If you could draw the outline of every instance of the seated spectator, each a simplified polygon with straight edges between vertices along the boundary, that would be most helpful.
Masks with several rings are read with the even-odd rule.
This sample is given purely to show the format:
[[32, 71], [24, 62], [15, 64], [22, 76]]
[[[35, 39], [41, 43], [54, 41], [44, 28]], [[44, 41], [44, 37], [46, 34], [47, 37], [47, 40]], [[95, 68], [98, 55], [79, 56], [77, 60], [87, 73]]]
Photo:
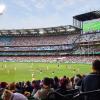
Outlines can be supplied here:
[[4, 82], [1, 82], [0, 84], [0, 88], [5, 88], [3, 89], [7, 88], [8, 83]]
[[60, 80], [60, 85], [62, 86], [59, 86], [63, 89], [67, 90], [72, 89], [72, 84], [69, 78], [65, 76]]
[[72, 85], [70, 79], [68, 77], [64, 76], [60, 81], [60, 85], [58, 89], [56, 89], [56, 92], [59, 92], [61, 94], [66, 95], [66, 91], [72, 89]]
[[25, 92], [29, 92], [32, 93], [33, 89], [33, 87], [32, 87], [30, 82], [28, 80], [25, 84], [24, 89]]
[[74, 88], [76, 89], [80, 89], [81, 84], [82, 80], [82, 76], [80, 74], [76, 74], [78, 75], [75, 75], [74, 80]]
[[[95, 60], [92, 64], [92, 68], [93, 72], [83, 78], [81, 87], [81, 91], [84, 92], [95, 90], [100, 89], [100, 60]], [[87, 96], [86, 95], [85, 100], [100, 100], [100, 95], [96, 94], [92, 96]]]
[[39, 81], [34, 80], [33, 82], [32, 80], [32, 84], [33, 90], [31, 95], [34, 96], [34, 95], [40, 88], [40, 81], [38, 80]]
[[3, 100], [28, 100], [25, 96], [19, 93], [14, 93], [9, 90], [4, 90], [2, 97]]
[[51, 88], [54, 88], [54, 79], [52, 78], [50, 78], [51, 82]]
[[15, 91], [16, 86], [14, 82], [13, 82], [9, 84], [7, 88], [14, 93]]
[[54, 79], [54, 89], [60, 88], [59, 87], [60, 85], [59, 80], [57, 76], [55, 76]]
[[16, 83], [16, 86], [15, 91], [20, 93], [24, 93], [24, 84], [20, 83], [22, 82], [17, 82], [19, 83]]
[[39, 100], [46, 99], [49, 93], [53, 92], [54, 90], [55, 89], [51, 88], [51, 79], [49, 78], [44, 78], [43, 83], [43, 87], [39, 90], [38, 90], [34, 96], [35, 99]]

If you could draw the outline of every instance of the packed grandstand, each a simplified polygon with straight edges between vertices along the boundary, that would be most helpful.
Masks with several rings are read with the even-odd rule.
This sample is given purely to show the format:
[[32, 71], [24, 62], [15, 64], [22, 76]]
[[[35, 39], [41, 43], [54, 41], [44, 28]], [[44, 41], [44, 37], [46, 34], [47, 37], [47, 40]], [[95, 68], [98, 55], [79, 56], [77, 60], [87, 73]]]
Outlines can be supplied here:
[[[8, 61], [21, 62], [50, 62], [50, 61], [54, 62], [58, 61], [70, 63], [92, 63], [95, 59], [99, 59], [100, 61], [100, 30], [91, 31], [85, 32], [83, 32], [83, 25], [79, 25], [84, 21], [93, 19], [100, 18], [100, 13], [99, 11], [99, 16], [95, 16], [98, 15], [98, 11], [94, 11], [85, 14], [79, 15], [73, 17], [74, 21], [74, 25], [62, 26], [46, 28], [32, 29], [24, 29], [0, 30], [0, 61], [4, 61], [4, 62]], [[44, 78], [44, 80], [35, 80], [31, 82], [30, 81], [24, 82], [11, 83], [3, 82], [0, 83], [0, 93], [1, 95], [3, 91], [4, 93], [4, 97], [6, 93], [14, 95], [20, 95], [18, 94], [13, 94], [17, 92], [23, 94], [27, 97], [26, 99], [23, 95], [22, 97], [25, 99], [11, 99], [12, 100], [27, 100], [28, 97], [29, 99], [36, 100], [73, 100], [71, 99], [80, 100], [90, 100], [92, 99], [87, 99], [77, 98], [76, 94], [80, 95], [80, 90], [82, 79], [86, 76], [84, 75], [79, 75], [81, 74], [71, 77], [71, 78], [64, 76], [61, 78], [56, 77], [52, 78]], [[38, 91], [43, 87], [48, 88], [49, 86], [50, 90], [48, 91], [44, 91], [44, 94], [41, 94], [43, 90]], [[40, 98], [36, 98], [39, 94], [44, 95]], [[10, 92], [6, 90], [4, 90], [5, 88], [10, 90]], [[90, 17], [90, 19], [89, 18], [90, 14], [91, 15], [95, 17]], [[53, 92], [53, 94], [49, 94], [49, 92]], [[80, 21], [78, 22], [78, 24], [76, 20]]]
[[[78, 31], [77, 32], [77, 28], [75, 32], [69, 32], [65, 33], [66, 31], [66, 29], [64, 29], [64, 32], [62, 32], [63, 26], [59, 27], [57, 27], [61, 32], [59, 33], [58, 31], [58, 34], [54, 32], [55, 33], [41, 34], [37, 35], [31, 34], [18, 34], [12, 33], [13, 30], [6, 30], [4, 34], [2, 29], [0, 32], [1, 32], [0, 39], [0, 60], [4, 61], [8, 60], [12, 61], [22, 60], [24, 61], [27, 60], [27, 62], [29, 57], [29, 61], [32, 60], [41, 60], [42, 57], [45, 56], [44, 59], [45, 60], [50, 58], [52, 60], [61, 56], [63, 57], [64, 56], [66, 61], [70, 60], [72, 57], [75, 58], [79, 58], [79, 59], [83, 56], [87, 56], [88, 54], [88, 58], [99, 57], [100, 51], [100, 33], [98, 32], [94, 32], [82, 34], [81, 33], [80, 35], [81, 31], [80, 29], [80, 34], [78, 29]], [[31, 30], [14, 30], [15, 31], [24, 31], [26, 32]], [[49, 30], [53, 31], [52, 28]], [[84, 60], [80, 62], [84, 62]], [[89, 59], [88, 60], [85, 61], [89, 61]], [[7, 32], [9, 31], [9, 33]]]
[[[1, 32], [0, 39], [0, 60], [4, 61], [9, 60], [15, 61], [20, 60], [25, 61], [25, 60], [30, 61], [37, 60], [41, 60], [42, 57], [45, 56], [44, 59], [45, 60], [50, 58], [52, 60], [61, 56], [63, 57], [64, 56], [66, 61], [70, 60], [70, 58], [79, 58], [79, 60], [82, 56], [86, 56], [89, 55], [88, 58], [92, 58], [95, 56], [97, 57], [100, 53], [100, 34], [97, 30], [97, 32], [93, 32], [89, 33], [81, 34], [81, 30], [80, 30], [76, 28], [71, 26], [71, 28], [74, 28], [75, 30], [74, 32], [70, 31], [69, 32], [66, 25], [66, 29], [64, 26], [61, 26], [57, 27], [49, 28], [49, 30], [47, 34], [32, 34], [31, 31], [30, 29], [27, 30], [5, 30], [5, 34], [3, 30], [0, 31]], [[31, 34], [20, 34], [21, 31], [26, 32], [30, 32]], [[58, 34], [54, 32], [58, 31], [59, 28], [59, 30]], [[44, 31], [47, 30], [48, 30], [48, 28], [46, 29], [45, 27]], [[39, 29], [37, 30], [41, 32], [41, 29]], [[11, 33], [14, 31], [16, 33]], [[17, 32], [18, 31], [19, 31], [19, 33], [18, 35]], [[49, 33], [49, 31], [51, 32], [52, 30], [52, 33]], [[80, 62], [84, 62], [84, 60]], [[89, 59], [88, 60], [85, 61], [89, 61]], [[35, 28], [34, 30], [36, 30]], [[29, 57], [29, 60], [28, 59]]]

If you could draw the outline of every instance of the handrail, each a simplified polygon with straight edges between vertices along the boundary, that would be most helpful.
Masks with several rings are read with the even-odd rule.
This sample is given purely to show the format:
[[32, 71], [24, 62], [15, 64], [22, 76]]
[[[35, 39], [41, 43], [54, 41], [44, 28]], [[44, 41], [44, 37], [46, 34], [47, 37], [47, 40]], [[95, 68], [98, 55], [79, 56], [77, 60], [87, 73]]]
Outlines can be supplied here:
[[73, 95], [73, 99], [75, 99], [81, 96], [87, 96], [92, 95], [96, 93], [96, 94], [99, 93], [100, 93], [100, 89], [98, 89], [96, 90], [84, 92], [81, 92], [78, 94], [74, 96]]

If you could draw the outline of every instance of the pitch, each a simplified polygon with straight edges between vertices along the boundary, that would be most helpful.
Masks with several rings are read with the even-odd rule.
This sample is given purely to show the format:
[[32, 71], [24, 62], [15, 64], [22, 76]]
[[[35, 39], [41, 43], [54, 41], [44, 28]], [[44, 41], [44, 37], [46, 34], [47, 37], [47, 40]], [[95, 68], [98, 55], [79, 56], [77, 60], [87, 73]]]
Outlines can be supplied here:
[[79, 64], [63, 63], [48, 63], [32, 62], [34, 63], [30, 62], [32, 63], [26, 62], [0, 62], [0, 81], [12, 82], [23, 81], [29, 81], [27, 80], [31, 81], [35, 79], [35, 80], [39, 79], [43, 79], [45, 77], [52, 77], [56, 76], [61, 77], [64, 75], [69, 76], [67, 77], [71, 77], [77, 74], [86, 74], [90, 73], [91, 69], [91, 65], [89, 64]]

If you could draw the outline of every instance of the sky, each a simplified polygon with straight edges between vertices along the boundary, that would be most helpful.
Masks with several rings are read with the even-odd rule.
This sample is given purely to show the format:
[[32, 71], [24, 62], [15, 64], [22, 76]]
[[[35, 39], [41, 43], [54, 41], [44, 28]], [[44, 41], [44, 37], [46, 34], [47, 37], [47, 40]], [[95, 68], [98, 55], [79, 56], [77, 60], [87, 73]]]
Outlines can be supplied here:
[[3, 7], [5, 8], [3, 14], [0, 14], [0, 29], [27, 29], [36, 28], [51, 27], [65, 25], [72, 25], [72, 17], [75, 15], [80, 14], [94, 10], [100, 10], [100, 0], [0, 0], [0, 9], [2, 9], [1, 6], [4, 5]]

